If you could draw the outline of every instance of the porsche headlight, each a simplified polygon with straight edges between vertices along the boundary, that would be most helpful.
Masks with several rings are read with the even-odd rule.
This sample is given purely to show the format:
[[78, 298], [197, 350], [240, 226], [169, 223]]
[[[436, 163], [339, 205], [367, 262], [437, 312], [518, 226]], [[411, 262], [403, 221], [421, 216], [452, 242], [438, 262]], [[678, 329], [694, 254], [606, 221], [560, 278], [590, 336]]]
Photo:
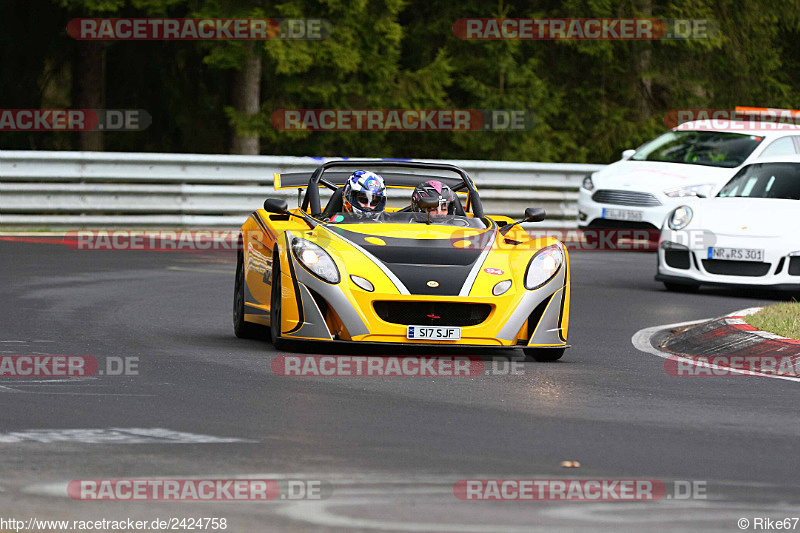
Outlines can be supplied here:
[[668, 226], [673, 230], [680, 230], [685, 228], [691, 221], [693, 217], [693, 210], [688, 206], [680, 206], [673, 211], [669, 216], [668, 221]]
[[340, 275], [337, 267], [330, 255], [317, 245], [304, 239], [298, 238], [292, 239], [292, 250], [296, 258], [311, 272], [322, 280], [332, 284], [337, 284], [340, 280]]
[[525, 275], [525, 285], [526, 289], [531, 290], [538, 289], [550, 281], [558, 272], [564, 261], [564, 254], [559, 245], [552, 245], [543, 249], [536, 253], [529, 263]]

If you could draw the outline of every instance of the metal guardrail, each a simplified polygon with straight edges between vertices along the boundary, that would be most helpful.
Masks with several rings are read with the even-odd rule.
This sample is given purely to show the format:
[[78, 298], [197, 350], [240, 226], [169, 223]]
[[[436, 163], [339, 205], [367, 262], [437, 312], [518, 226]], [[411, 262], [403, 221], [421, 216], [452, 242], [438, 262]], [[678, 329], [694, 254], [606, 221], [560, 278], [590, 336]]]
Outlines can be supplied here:
[[[261, 205], [267, 196], [284, 197], [291, 201], [297, 197], [296, 191], [273, 191], [273, 173], [311, 171], [323, 162], [334, 158], [91, 152], [0, 151], [0, 228], [22, 227], [27, 228], [156, 227], [238, 227], [250, 212]], [[471, 174], [481, 195], [486, 213], [520, 217], [526, 207], [542, 207], [548, 212], [547, 228], [575, 228], [577, 192], [584, 175], [601, 169], [602, 165], [478, 161], [435, 160], [460, 166]]]

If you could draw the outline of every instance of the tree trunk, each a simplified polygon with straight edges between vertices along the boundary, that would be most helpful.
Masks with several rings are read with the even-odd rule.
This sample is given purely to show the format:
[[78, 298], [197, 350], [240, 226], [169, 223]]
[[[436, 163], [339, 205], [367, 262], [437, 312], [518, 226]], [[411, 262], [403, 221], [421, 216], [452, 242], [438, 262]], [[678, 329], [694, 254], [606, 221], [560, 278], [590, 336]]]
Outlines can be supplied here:
[[[249, 118], [259, 113], [260, 109], [260, 90], [262, 63], [260, 50], [250, 42], [249, 47], [249, 53], [235, 77], [233, 89], [233, 105], [238, 114]], [[232, 133], [231, 148], [231, 154], [258, 155], [260, 150], [259, 136], [255, 134], [240, 134], [234, 125]]]
[[[106, 105], [106, 81], [105, 77], [106, 63], [106, 43], [95, 41], [78, 41], [77, 46], [78, 50], [77, 67], [73, 72], [73, 85], [75, 92], [72, 104], [73, 108], [84, 109], [104, 109]], [[78, 148], [82, 151], [102, 151], [104, 147], [103, 131], [98, 131], [78, 132]]]
[[[653, 95], [653, 84], [652, 75], [650, 71], [652, 59], [652, 42], [644, 40], [634, 44], [639, 45], [636, 57], [636, 68], [640, 83], [640, 115], [644, 118], [650, 118], [652, 114], [654, 100]], [[637, 8], [639, 8], [643, 17], [648, 18], [652, 18], [652, 4], [651, 0], [639, 0]]]

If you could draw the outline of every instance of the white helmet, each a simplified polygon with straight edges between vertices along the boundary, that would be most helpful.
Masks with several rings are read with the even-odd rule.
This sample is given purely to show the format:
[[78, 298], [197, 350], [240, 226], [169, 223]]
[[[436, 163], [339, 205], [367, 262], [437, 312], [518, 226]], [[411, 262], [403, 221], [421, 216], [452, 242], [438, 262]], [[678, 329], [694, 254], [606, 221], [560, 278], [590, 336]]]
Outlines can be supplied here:
[[368, 213], [375, 212], [380, 212], [384, 210], [386, 202], [386, 187], [383, 178], [376, 173], [370, 171], [360, 170], [356, 170], [348, 179], [343, 192], [343, 210], [346, 212], [354, 212], [359, 211]]

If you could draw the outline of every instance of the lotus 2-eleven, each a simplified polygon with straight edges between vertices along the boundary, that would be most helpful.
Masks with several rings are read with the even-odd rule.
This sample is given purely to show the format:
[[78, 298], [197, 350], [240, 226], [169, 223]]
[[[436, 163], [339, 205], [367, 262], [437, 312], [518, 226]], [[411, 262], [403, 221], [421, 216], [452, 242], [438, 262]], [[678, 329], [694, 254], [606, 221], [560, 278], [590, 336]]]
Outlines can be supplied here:
[[267, 198], [262, 209], [255, 210], [243, 224], [237, 262], [233, 315], [235, 334], [240, 337], [270, 336], [276, 349], [295, 349], [300, 341], [386, 345], [454, 346], [524, 350], [526, 357], [539, 361], [555, 361], [565, 353], [569, 321], [570, 273], [567, 249], [555, 238], [532, 238], [519, 224], [544, 220], [544, 210], [528, 207], [522, 220], [486, 215], [472, 178], [462, 169], [452, 165], [407, 161], [327, 161], [311, 173], [275, 174], [275, 189], [298, 189], [298, 208], [288, 209], [286, 198]]

